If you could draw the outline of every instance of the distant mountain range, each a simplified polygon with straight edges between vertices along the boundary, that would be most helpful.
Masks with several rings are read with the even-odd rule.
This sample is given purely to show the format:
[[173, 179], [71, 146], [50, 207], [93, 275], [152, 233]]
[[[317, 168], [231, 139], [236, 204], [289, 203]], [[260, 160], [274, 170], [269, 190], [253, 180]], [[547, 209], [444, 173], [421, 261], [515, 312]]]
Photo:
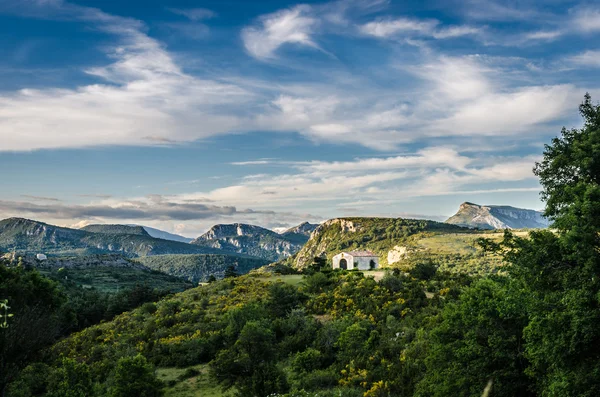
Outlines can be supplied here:
[[87, 226], [83, 229], [73, 229], [51, 225], [37, 221], [20, 218], [11, 218], [0, 221], [0, 251], [10, 252], [14, 250], [23, 253], [44, 253], [52, 255], [81, 255], [115, 253], [130, 257], [166, 254], [202, 254], [219, 253], [219, 251], [208, 247], [195, 246], [185, 243], [155, 238], [151, 236], [142, 228], [137, 226], [115, 225], [93, 225]]
[[293, 255], [300, 250], [309, 238], [310, 234], [317, 226], [305, 223], [290, 229], [281, 234], [275, 232], [258, 226], [237, 223], [235, 224], [225, 224], [215, 225], [207, 232], [191, 242], [191, 244], [204, 247], [208, 247], [221, 250], [229, 253], [249, 255], [271, 261], [276, 261]]
[[238, 257], [252, 257], [267, 261], [275, 261], [295, 254], [307, 241], [311, 232], [318, 226], [307, 223], [303, 223], [280, 234], [264, 228], [247, 224], [216, 225], [206, 233], [194, 240], [141, 225], [99, 224], [88, 225], [80, 229], [74, 229], [56, 226], [37, 221], [20, 218], [10, 218], [0, 221], [0, 251], [9, 252], [16, 251], [27, 254], [42, 253], [57, 256], [79, 256], [115, 253], [130, 257], [140, 257], [158, 255], [177, 255], [200, 254], [230, 255]]
[[487, 229], [512, 229], [535, 228], [545, 228], [549, 226], [549, 221], [543, 217], [542, 212], [533, 210], [516, 208], [510, 206], [480, 205], [468, 202], [466, 202], [460, 205], [458, 212], [447, 220], [446, 223], [472, 228]]

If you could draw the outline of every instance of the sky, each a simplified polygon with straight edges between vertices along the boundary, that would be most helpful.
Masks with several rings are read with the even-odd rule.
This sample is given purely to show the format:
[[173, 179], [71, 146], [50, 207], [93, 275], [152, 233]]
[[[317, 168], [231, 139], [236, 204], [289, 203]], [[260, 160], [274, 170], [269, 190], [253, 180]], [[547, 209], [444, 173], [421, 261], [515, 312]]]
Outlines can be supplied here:
[[600, 99], [600, 3], [554, 0], [534, 1], [450, 0], [416, 1], [388, 0], [345, 0], [298, 2], [282, 0], [128, 0], [0, 0], [0, 218], [23, 217], [73, 227], [94, 223], [143, 224], [195, 238], [216, 223], [250, 223], [279, 230], [305, 221], [316, 222], [343, 216], [415, 217], [442, 220], [454, 213], [463, 201], [541, 209], [540, 187], [531, 169], [541, 158], [545, 145], [562, 129], [582, 126], [577, 108], [586, 92]]

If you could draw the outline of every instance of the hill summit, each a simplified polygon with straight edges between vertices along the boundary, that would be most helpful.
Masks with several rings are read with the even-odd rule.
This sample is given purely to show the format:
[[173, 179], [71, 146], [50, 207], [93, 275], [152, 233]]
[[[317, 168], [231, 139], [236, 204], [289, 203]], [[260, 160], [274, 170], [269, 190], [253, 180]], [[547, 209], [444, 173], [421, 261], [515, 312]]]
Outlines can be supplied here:
[[511, 229], [534, 228], [545, 228], [549, 226], [549, 221], [543, 215], [541, 211], [517, 208], [509, 206], [481, 205], [465, 202], [460, 205], [458, 212], [447, 220], [446, 223], [473, 228], [488, 229]]

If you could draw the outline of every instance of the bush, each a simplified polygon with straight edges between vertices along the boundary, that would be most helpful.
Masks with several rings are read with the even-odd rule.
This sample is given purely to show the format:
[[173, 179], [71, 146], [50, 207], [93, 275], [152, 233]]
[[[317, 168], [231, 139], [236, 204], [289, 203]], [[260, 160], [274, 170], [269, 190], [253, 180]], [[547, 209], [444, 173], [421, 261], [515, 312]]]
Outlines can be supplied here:
[[145, 397], [159, 397], [163, 395], [162, 389], [163, 385], [156, 377], [152, 365], [148, 363], [144, 356], [139, 354], [134, 357], [123, 357], [119, 359], [112, 377], [112, 384], [109, 390], [109, 397], [128, 397], [132, 396]]

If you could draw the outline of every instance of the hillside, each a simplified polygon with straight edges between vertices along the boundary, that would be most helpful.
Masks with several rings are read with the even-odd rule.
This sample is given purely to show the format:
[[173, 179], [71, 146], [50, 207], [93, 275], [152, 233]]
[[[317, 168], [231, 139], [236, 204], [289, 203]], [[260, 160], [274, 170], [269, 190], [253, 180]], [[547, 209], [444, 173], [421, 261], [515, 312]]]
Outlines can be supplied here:
[[[368, 390], [376, 390], [383, 381], [389, 382], [387, 395], [407, 396], [423, 374], [418, 373], [405, 380], [399, 378], [407, 359], [410, 365], [423, 359], [422, 353], [402, 356], [402, 349], [408, 348], [418, 327], [433, 323], [428, 319], [440, 311], [440, 305], [459, 291], [460, 286], [451, 280], [430, 281], [390, 275], [381, 284], [358, 273], [331, 272], [305, 279], [306, 287], [278, 281], [247, 276], [220, 281], [168, 297], [156, 303], [148, 303], [111, 321], [95, 325], [58, 342], [49, 351], [45, 364], [33, 364], [15, 383], [11, 391], [32, 388], [35, 384], [27, 374], [39, 368], [48, 372], [39, 376], [59, 376], [66, 357], [80, 364], [81, 373], [90, 373], [97, 389], [108, 390], [120, 360], [140, 354], [156, 367], [156, 376], [165, 382], [166, 396], [221, 396], [228, 395], [280, 397], [289, 390], [307, 390], [290, 396], [376, 396], [382, 394], [368, 394]], [[352, 364], [361, 369], [368, 365], [369, 377], [350, 382], [355, 375], [347, 370]], [[54, 384], [41, 382], [37, 389], [53, 391]], [[397, 339], [401, 332], [409, 333], [411, 337]], [[426, 300], [423, 288], [435, 298]]]
[[458, 212], [447, 220], [446, 223], [458, 225], [472, 228], [487, 229], [514, 229], [537, 228], [547, 228], [550, 222], [544, 217], [540, 211], [526, 209], [522, 209], [509, 206], [496, 206], [492, 205], [484, 206], [468, 202], [466, 202], [460, 205]]
[[142, 285], [155, 290], [171, 292], [179, 292], [190, 288], [192, 284], [184, 279], [153, 270], [139, 263], [115, 254], [107, 255], [92, 255], [81, 257], [51, 257], [42, 262], [38, 261], [31, 257], [23, 257], [23, 262], [37, 268], [40, 273], [63, 284], [86, 289], [94, 289], [101, 292], [113, 293]]
[[121, 225], [117, 224], [113, 225], [107, 224], [91, 224], [93, 225], [88, 225], [80, 229], [86, 231], [94, 233], [115, 234], [127, 234], [132, 235], [151, 236], [144, 228], [140, 226], [128, 225]]
[[[179, 242], [157, 239], [145, 234], [123, 234], [122, 232], [126, 226], [117, 225], [116, 229], [119, 233], [92, 232], [84, 230], [78, 230], [55, 226], [40, 222], [21, 218], [11, 218], [0, 221], [0, 251], [9, 252], [14, 250], [20, 253], [25, 253], [33, 254], [41, 252], [51, 255], [81, 255], [117, 253], [132, 257], [139, 256], [169, 254], [193, 254], [218, 253], [218, 251], [209, 247], [201, 247]], [[104, 230], [104, 225], [99, 225], [93, 229]], [[111, 225], [108, 230], [115, 227]]]
[[208, 255], [163, 255], [143, 257], [135, 261], [151, 269], [173, 276], [188, 280], [194, 283], [203, 282], [207, 281], [211, 275], [217, 278], [223, 278], [226, 269], [230, 266], [234, 266], [237, 273], [242, 274], [247, 273], [251, 270], [261, 267], [269, 263], [269, 261], [258, 258], [243, 257], [227, 255], [219, 255], [212, 254]]
[[235, 224], [222, 224], [213, 226], [209, 231], [191, 242], [193, 245], [218, 249], [230, 253], [243, 254], [261, 258], [270, 261], [276, 261], [290, 256], [299, 251], [304, 243], [298, 240], [297, 237], [290, 238], [267, 229], [257, 226], [237, 223]]
[[460, 266], [462, 272], [475, 273], [493, 270], [499, 263], [495, 258], [483, 258], [481, 250], [476, 245], [477, 238], [482, 237], [500, 238], [500, 235], [486, 234], [457, 226], [433, 221], [396, 218], [341, 218], [330, 220], [320, 225], [312, 234], [310, 239], [294, 258], [289, 259], [284, 262], [300, 270], [311, 264], [315, 257], [325, 257], [329, 262], [338, 252], [356, 250], [370, 250], [378, 254], [382, 267], [409, 267], [420, 261], [433, 260], [444, 269]]

